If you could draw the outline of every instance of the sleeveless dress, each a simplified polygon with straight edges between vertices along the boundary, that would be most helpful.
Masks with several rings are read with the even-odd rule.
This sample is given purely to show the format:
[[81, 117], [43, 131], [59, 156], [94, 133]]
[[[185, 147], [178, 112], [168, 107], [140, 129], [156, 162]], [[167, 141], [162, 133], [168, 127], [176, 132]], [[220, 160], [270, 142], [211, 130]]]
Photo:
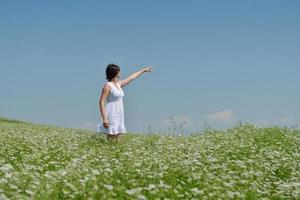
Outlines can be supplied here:
[[103, 123], [99, 123], [97, 126], [97, 132], [99, 133], [110, 134], [115, 135], [119, 133], [126, 133], [126, 129], [124, 123], [124, 113], [123, 100], [124, 92], [121, 87], [119, 83], [118, 84], [119, 88], [116, 87], [113, 83], [109, 82], [105, 83], [108, 84], [111, 88], [109, 94], [107, 98], [106, 111], [106, 115], [108, 119], [109, 123], [109, 128], [104, 128]]

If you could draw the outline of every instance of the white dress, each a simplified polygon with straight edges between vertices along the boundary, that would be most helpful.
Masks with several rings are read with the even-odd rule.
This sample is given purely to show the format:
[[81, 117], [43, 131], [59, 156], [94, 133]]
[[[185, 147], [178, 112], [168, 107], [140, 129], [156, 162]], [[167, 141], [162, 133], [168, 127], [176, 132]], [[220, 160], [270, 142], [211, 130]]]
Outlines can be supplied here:
[[105, 83], [107, 84], [111, 87], [110, 92], [107, 98], [106, 111], [106, 115], [108, 119], [109, 123], [109, 128], [104, 128], [103, 123], [99, 123], [97, 126], [97, 132], [99, 133], [110, 134], [115, 135], [119, 133], [126, 133], [126, 129], [124, 123], [124, 113], [123, 100], [124, 92], [121, 87], [119, 83], [118, 84], [119, 88], [116, 87], [113, 83], [109, 82]]

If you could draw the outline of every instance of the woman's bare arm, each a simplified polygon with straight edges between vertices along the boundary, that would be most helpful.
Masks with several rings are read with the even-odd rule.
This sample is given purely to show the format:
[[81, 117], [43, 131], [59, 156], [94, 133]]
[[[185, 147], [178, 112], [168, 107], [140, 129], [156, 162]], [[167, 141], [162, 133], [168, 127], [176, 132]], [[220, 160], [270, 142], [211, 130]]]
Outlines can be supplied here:
[[141, 75], [145, 72], [151, 72], [152, 70], [152, 68], [150, 67], [146, 67], [138, 71], [133, 73], [127, 78], [123, 80], [121, 80], [119, 81], [122, 88], [123, 87], [125, 86], [133, 80], [140, 76]]
[[100, 111], [102, 118], [103, 122], [103, 126], [108, 129], [109, 123], [107, 116], [106, 117], [105, 102], [106, 101], [108, 94], [109, 96], [110, 87], [109, 85], [105, 85], [102, 90], [102, 91], [99, 103]]

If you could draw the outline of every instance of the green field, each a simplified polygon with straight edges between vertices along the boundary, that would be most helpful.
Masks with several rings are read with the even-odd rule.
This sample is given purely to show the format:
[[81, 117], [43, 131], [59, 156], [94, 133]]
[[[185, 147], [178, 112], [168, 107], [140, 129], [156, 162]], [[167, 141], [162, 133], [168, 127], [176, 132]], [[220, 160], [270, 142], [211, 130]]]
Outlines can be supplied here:
[[124, 134], [120, 144], [109, 143], [103, 135], [99, 135], [94, 132], [83, 130], [39, 125], [0, 118], [0, 199], [117, 199], [300, 199], [300, 131], [293, 128], [281, 128], [277, 127], [259, 128], [252, 125], [245, 125], [220, 131], [212, 130], [207, 130], [200, 134], [194, 134], [190, 136], [181, 136]]

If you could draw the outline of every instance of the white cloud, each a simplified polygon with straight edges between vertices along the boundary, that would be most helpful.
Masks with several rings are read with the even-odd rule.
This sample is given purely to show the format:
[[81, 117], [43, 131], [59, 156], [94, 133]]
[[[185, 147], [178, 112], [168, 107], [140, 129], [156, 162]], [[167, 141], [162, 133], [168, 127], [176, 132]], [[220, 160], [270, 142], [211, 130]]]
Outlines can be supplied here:
[[236, 120], [237, 118], [234, 114], [232, 110], [230, 109], [226, 110], [225, 110], [210, 114], [206, 116], [205, 117], [206, 120], [216, 122], [232, 122]]
[[208, 123], [208, 125], [214, 128], [220, 129], [227, 128], [233, 126], [238, 122], [238, 118], [231, 109], [225, 109], [227, 110], [223, 110], [213, 113], [207, 115], [203, 117], [202, 124], [204, 120], [204, 122]]

